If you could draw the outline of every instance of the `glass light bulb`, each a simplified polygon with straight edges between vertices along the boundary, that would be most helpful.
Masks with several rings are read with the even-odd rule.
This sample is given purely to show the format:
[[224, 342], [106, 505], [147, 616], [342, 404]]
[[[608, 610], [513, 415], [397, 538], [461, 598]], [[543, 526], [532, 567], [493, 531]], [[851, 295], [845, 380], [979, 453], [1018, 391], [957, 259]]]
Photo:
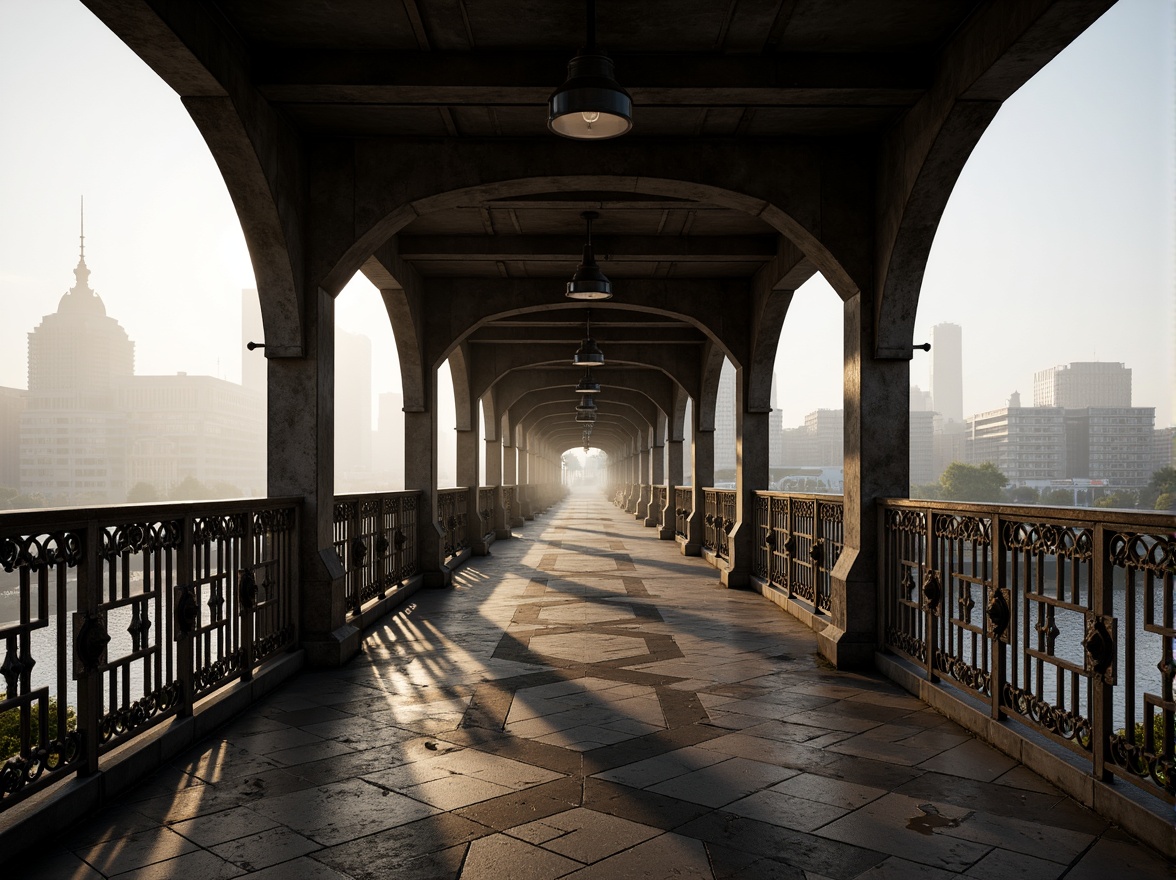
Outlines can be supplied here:
[[580, 113], [584, 121], [591, 127], [591, 125], [599, 120], [601, 114], [597, 111], [585, 111]]

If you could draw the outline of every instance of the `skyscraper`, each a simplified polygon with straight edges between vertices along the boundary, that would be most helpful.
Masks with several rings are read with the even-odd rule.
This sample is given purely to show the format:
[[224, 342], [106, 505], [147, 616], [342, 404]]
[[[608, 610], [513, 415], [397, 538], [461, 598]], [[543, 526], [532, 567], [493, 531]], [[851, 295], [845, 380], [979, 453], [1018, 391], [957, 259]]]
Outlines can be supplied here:
[[49, 503], [114, 502], [125, 501], [126, 415], [115, 407], [115, 384], [134, 375], [134, 344], [118, 322], [107, 315], [103, 301], [88, 285], [90, 273], [85, 261], [83, 220], [79, 261], [74, 271], [76, 284], [62, 296], [56, 312], [43, 317], [41, 324], [28, 334], [28, 402], [21, 419], [21, 490], [27, 494], [41, 494]]
[[1068, 365], [1057, 366], [1034, 373], [1034, 406], [1056, 406], [1068, 409], [1119, 407], [1130, 407], [1132, 398], [1132, 371], [1122, 363], [1098, 362], [1075, 362]]
[[962, 331], [959, 325], [951, 323], [942, 323], [934, 326], [931, 331], [931, 350], [930, 383], [933, 408], [940, 415], [942, 422], [963, 423], [962, 383]]

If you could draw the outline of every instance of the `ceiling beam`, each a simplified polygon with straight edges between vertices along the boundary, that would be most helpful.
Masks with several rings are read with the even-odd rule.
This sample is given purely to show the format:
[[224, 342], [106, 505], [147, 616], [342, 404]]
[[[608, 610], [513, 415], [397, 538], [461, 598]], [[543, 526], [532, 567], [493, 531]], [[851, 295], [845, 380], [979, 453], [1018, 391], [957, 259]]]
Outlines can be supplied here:
[[[413, 262], [454, 261], [489, 261], [535, 259], [569, 262], [569, 272], [580, 259], [585, 240], [582, 236], [506, 235], [487, 236], [469, 235], [446, 236], [400, 235], [399, 251], [401, 258]], [[597, 260], [654, 262], [661, 261], [689, 262], [740, 261], [763, 263], [776, 257], [778, 235], [756, 236], [596, 236], [592, 242]]]
[[[426, 106], [449, 105], [542, 105], [565, 76], [569, 51], [518, 52], [507, 51], [439, 52], [271, 48], [253, 47], [253, 78], [261, 93], [272, 101], [298, 103], [365, 103]], [[933, 79], [931, 61], [913, 54], [832, 54], [742, 55], [650, 53], [614, 55], [618, 77], [638, 105], [751, 106], [907, 106], [918, 100]]]

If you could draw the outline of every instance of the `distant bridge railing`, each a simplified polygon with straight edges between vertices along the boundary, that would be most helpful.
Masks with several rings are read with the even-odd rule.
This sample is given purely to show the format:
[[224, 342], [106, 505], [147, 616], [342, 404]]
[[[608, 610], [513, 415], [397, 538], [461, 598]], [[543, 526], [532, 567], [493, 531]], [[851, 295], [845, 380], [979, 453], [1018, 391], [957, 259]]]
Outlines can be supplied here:
[[349, 614], [356, 615], [370, 601], [383, 598], [420, 570], [418, 557], [417, 520], [420, 493], [415, 491], [368, 493], [336, 496], [333, 511], [334, 546], [344, 569], [346, 581], [345, 593]]
[[106, 754], [173, 716], [191, 714], [194, 702], [238, 679], [249, 679], [260, 663], [297, 643], [298, 593], [296, 585], [299, 499], [273, 499], [45, 510], [0, 514], [0, 671], [5, 687], [0, 716], [0, 811], [72, 774], [97, 772]]

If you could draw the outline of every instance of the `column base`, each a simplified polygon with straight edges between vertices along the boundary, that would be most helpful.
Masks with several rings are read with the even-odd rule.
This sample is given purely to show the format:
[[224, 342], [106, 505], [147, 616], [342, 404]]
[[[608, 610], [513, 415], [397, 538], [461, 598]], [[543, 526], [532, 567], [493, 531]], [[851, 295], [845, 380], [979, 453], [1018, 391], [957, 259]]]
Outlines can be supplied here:
[[732, 589], [747, 589], [751, 583], [750, 572], [743, 570], [734, 570], [724, 567], [720, 567], [720, 582], [726, 587]]
[[350, 624], [346, 624], [329, 633], [302, 637], [300, 645], [305, 651], [307, 664], [313, 668], [335, 668], [341, 666], [359, 652], [362, 639], [360, 629]]
[[816, 634], [819, 653], [839, 670], [867, 669], [873, 666], [875, 653], [877, 649], [876, 637], [872, 634], [848, 633], [831, 624]]
[[678, 537], [681, 555], [688, 556], [701, 556], [702, 552], [702, 545], [698, 542], [691, 542]]
[[509, 528], [499, 529], [497, 527], [494, 531], [494, 535], [497, 540], [506, 540], [513, 537], [511, 530]]
[[659, 527], [658, 534], [658, 538], [661, 540], [674, 540], [676, 537], [676, 532], [674, 528]]

